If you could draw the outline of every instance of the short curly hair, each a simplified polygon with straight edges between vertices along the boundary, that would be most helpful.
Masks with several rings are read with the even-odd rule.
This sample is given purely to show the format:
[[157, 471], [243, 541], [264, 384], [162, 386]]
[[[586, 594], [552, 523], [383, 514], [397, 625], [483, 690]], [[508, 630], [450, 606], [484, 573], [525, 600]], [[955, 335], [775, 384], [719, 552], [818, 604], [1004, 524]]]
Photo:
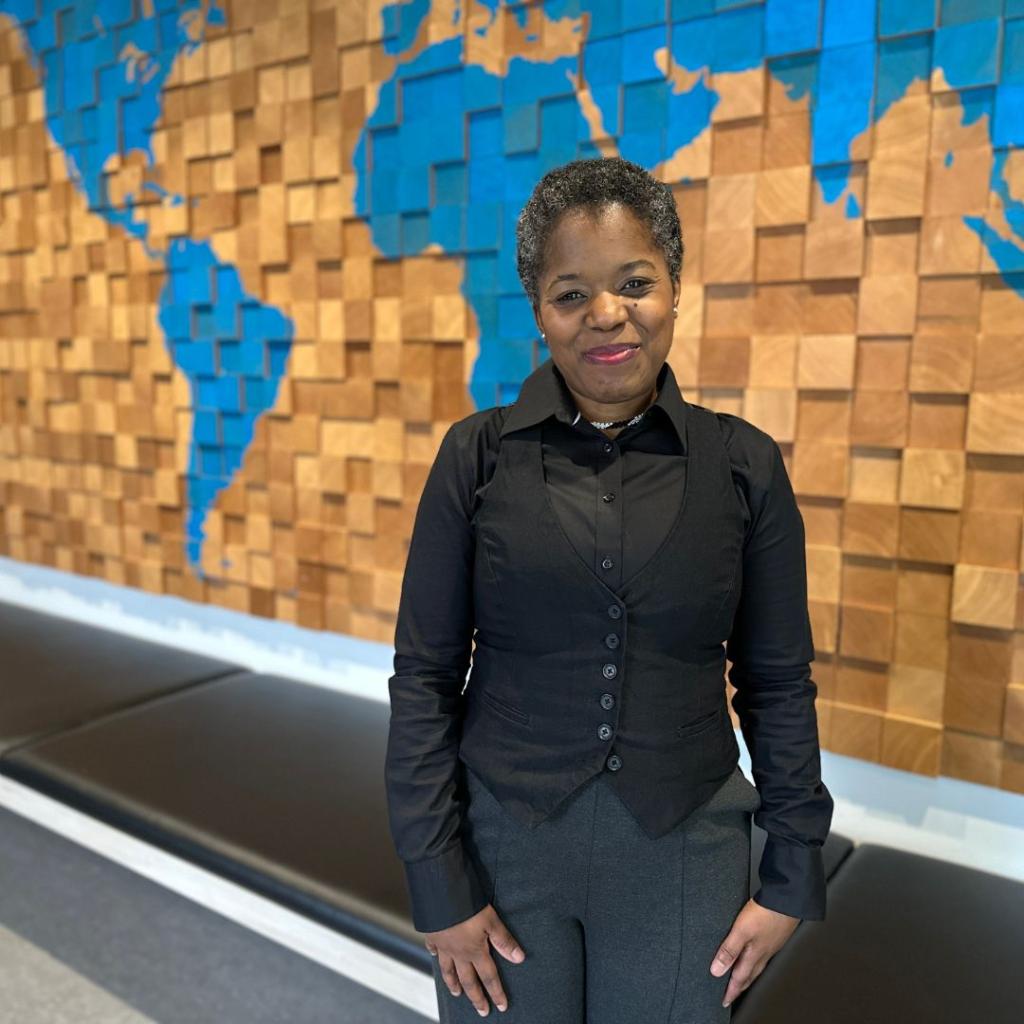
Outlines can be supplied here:
[[539, 306], [539, 279], [543, 271], [548, 240], [563, 214], [575, 209], [583, 209], [596, 214], [609, 205], [620, 203], [629, 208], [649, 227], [654, 244], [662, 250], [672, 281], [678, 284], [682, 267], [684, 248], [680, 223], [673, 193], [669, 185], [659, 181], [640, 165], [619, 157], [578, 159], [552, 169], [540, 179], [520, 213], [516, 225], [517, 250], [516, 254], [517, 270], [529, 300], [535, 309]]

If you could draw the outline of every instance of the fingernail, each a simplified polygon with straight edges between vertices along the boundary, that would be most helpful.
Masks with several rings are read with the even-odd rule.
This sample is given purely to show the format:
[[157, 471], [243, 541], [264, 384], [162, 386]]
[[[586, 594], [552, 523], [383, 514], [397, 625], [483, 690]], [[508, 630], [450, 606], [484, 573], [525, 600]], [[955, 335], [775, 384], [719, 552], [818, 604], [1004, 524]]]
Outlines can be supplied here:
[[486, 1016], [488, 1012], [486, 1009], [478, 1009], [477, 1013], [481, 1016]]
[[507, 1004], [502, 1003], [500, 1004], [496, 1004], [499, 1011], [503, 1012], [507, 1010]]
[[524, 958], [524, 952], [520, 949], [516, 949], [513, 954], [513, 959], [517, 962], [521, 962]]

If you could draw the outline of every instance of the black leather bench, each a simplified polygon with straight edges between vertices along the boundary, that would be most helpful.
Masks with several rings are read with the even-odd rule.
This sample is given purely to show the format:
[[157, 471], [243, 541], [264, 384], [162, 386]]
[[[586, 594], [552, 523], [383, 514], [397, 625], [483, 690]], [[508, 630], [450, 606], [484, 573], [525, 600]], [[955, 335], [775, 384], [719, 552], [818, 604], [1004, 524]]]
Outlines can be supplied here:
[[866, 843], [856, 847], [829, 882], [826, 922], [803, 921], [783, 948], [734, 1005], [734, 1024], [991, 1024], [1020, 1024], [1024, 1019], [1024, 984], [1021, 979], [1021, 951], [1024, 947], [1024, 883], [909, 852]]
[[241, 670], [238, 665], [12, 604], [1, 604], [0, 609], [0, 755], [20, 745], [132, 705], [144, 703], [156, 697]]
[[[180, 652], [155, 658], [150, 644], [20, 608], [15, 619], [0, 605], [0, 663], [17, 669], [16, 700], [0, 702], [0, 773], [260, 893], [429, 975], [431, 960], [411, 922], [403, 873], [388, 832], [383, 776], [389, 709], [386, 704]], [[829, 887], [828, 920], [802, 923], [760, 977], [735, 1003], [736, 1024], [926, 1020], [933, 1024], [1024, 1019], [1014, 968], [1021, 938], [1023, 885], [946, 863], [874, 846], [854, 847], [848, 838], [832, 833], [824, 848]], [[756, 827], [752, 831], [752, 892], [765, 835]], [[933, 1001], [911, 980], [960, 990]], [[1016, 915], [1015, 928], [1002, 927], [1011, 908]]]
[[403, 873], [388, 833], [384, 784], [384, 757], [389, 709], [386, 704], [271, 675], [243, 673], [167, 695], [24, 747], [0, 760], [0, 772], [125, 831], [232, 880], [408, 964], [429, 971], [430, 957], [411, 922]]

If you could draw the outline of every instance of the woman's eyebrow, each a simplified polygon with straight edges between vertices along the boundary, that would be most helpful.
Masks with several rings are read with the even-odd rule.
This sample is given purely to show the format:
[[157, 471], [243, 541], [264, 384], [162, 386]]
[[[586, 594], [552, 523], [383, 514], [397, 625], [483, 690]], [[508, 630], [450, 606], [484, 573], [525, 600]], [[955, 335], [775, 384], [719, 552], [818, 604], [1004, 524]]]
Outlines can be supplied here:
[[[649, 267], [652, 269], [656, 269], [654, 265], [650, 260], [644, 259], [639, 259], [624, 263], [618, 268], [618, 272], [622, 272], [643, 266]], [[577, 273], [567, 273], [555, 277], [550, 284], [548, 288], [561, 281], [575, 279], [583, 276]]]

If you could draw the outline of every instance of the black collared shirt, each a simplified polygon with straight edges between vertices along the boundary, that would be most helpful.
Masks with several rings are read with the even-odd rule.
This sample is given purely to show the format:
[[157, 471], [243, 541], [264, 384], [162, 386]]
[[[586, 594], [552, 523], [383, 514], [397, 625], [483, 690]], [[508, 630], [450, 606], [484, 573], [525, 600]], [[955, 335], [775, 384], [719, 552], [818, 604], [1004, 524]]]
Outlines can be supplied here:
[[[559, 370], [550, 359], [537, 388], [514, 404], [479, 411], [454, 424], [444, 437], [421, 496], [407, 560], [395, 636], [395, 673], [389, 681], [392, 709], [387, 786], [392, 831], [421, 920], [455, 923], [480, 910], [484, 901], [459, 837], [460, 807], [456, 790], [457, 727], [473, 632], [473, 515], [486, 493], [502, 433], [541, 422], [545, 481], [558, 522], [578, 554], [595, 567], [611, 554], [618, 578], [601, 573], [613, 589], [655, 554], [673, 521], [686, 479], [685, 404], [669, 364], [664, 364], [657, 378], [658, 396], [640, 420], [616, 434], [618, 458], [595, 460], [594, 436], [605, 436], [581, 416]], [[763, 802], [753, 820], [769, 834], [760, 865], [761, 887], [753, 898], [763, 906], [804, 919], [825, 918], [822, 846], [831, 824], [833, 800], [820, 778], [820, 754], [810, 666], [814, 653], [808, 610], [803, 524], [778, 445], [766, 445], [757, 428], [732, 413], [716, 413], [746, 524], [741, 599], [726, 651], [734, 706], [751, 759], [752, 773]], [[436, 796], [442, 777], [449, 798], [439, 806]]]

